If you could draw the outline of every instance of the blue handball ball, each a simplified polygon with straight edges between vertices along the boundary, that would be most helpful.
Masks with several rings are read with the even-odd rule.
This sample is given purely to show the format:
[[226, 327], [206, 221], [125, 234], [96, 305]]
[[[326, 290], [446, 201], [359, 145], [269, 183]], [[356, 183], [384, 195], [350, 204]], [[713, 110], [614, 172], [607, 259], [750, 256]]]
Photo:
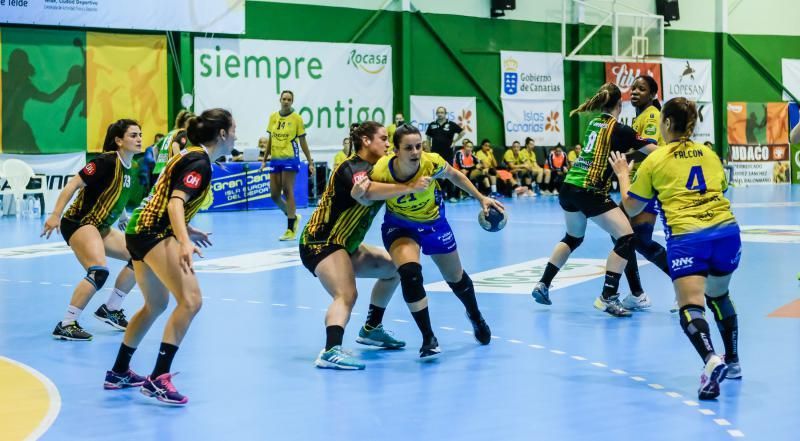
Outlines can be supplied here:
[[502, 230], [506, 225], [508, 218], [507, 213], [499, 211], [493, 207], [489, 207], [488, 214], [484, 214], [483, 209], [479, 213], [478, 220], [481, 227], [485, 230], [491, 232], [496, 232]]

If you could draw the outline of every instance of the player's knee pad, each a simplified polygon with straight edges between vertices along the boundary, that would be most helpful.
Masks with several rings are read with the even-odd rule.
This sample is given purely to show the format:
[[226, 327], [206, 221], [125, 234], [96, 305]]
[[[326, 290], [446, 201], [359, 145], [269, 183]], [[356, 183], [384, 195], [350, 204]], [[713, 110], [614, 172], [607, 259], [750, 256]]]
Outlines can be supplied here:
[[133, 264], [132, 258], [127, 261], [126, 267], [132, 270], [134, 269]]
[[410, 262], [402, 265], [397, 269], [400, 276], [402, 292], [404, 299], [407, 303], [415, 303], [425, 298], [426, 294], [424, 288], [421, 264], [414, 262]]
[[614, 252], [621, 257], [627, 260], [635, 259], [635, 238], [633, 234], [629, 234], [618, 238], [616, 241], [614, 248]]
[[467, 271], [463, 271], [461, 279], [457, 282], [447, 282], [449, 286], [456, 295], [465, 293], [474, 288], [472, 280], [466, 272]]
[[560, 240], [570, 248], [571, 252], [578, 248], [582, 243], [584, 239], [583, 237], [575, 237], [565, 233], [565, 237]]
[[687, 335], [691, 336], [700, 332], [708, 334], [709, 331], [707, 322], [705, 318], [705, 308], [701, 306], [689, 304], [682, 307], [679, 312], [681, 326]]
[[717, 297], [712, 297], [706, 296], [708, 305], [714, 314], [716, 321], [729, 326], [736, 326], [737, 314], [733, 303], [727, 292], [723, 296]]
[[109, 271], [107, 267], [103, 266], [92, 266], [88, 268], [85, 278], [86, 281], [93, 285], [96, 290], [100, 290], [104, 285], [109, 275]]

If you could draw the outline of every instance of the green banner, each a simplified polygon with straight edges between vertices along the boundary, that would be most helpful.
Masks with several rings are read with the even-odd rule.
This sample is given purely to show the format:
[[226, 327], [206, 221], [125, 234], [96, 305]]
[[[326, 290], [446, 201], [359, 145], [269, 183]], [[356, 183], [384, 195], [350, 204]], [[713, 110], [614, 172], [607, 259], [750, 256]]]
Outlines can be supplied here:
[[21, 153], [26, 154], [80, 152], [86, 150], [86, 34], [82, 32], [13, 28], [4, 28], [1, 35], [2, 63], [2, 135], [0, 150], [4, 153]]

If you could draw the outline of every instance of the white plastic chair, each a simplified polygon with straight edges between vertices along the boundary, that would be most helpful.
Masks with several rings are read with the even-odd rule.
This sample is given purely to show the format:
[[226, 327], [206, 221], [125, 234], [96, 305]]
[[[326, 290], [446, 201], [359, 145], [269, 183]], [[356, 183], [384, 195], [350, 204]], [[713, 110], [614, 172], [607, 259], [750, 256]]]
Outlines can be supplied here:
[[3, 162], [3, 176], [7, 181], [11, 189], [12, 194], [16, 202], [15, 216], [20, 217], [24, 194], [30, 180], [34, 175], [33, 169], [26, 162], [16, 159], [9, 159]]

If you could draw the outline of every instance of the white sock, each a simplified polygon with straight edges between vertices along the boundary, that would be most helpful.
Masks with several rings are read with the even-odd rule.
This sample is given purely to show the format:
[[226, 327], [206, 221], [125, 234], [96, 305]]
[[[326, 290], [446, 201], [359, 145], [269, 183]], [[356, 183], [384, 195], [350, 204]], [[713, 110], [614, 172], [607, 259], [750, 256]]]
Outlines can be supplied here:
[[492, 193], [496, 193], [497, 191], [496, 184], [492, 184], [491, 187], [491, 189]]
[[78, 319], [83, 310], [72, 305], [69, 305], [65, 314], [61, 322], [62, 326], [67, 326], [67, 325], [75, 323]]
[[109, 311], [115, 311], [120, 309], [123, 302], [127, 295], [128, 294], [116, 288], [114, 288], [109, 296], [108, 300], [104, 303]]

